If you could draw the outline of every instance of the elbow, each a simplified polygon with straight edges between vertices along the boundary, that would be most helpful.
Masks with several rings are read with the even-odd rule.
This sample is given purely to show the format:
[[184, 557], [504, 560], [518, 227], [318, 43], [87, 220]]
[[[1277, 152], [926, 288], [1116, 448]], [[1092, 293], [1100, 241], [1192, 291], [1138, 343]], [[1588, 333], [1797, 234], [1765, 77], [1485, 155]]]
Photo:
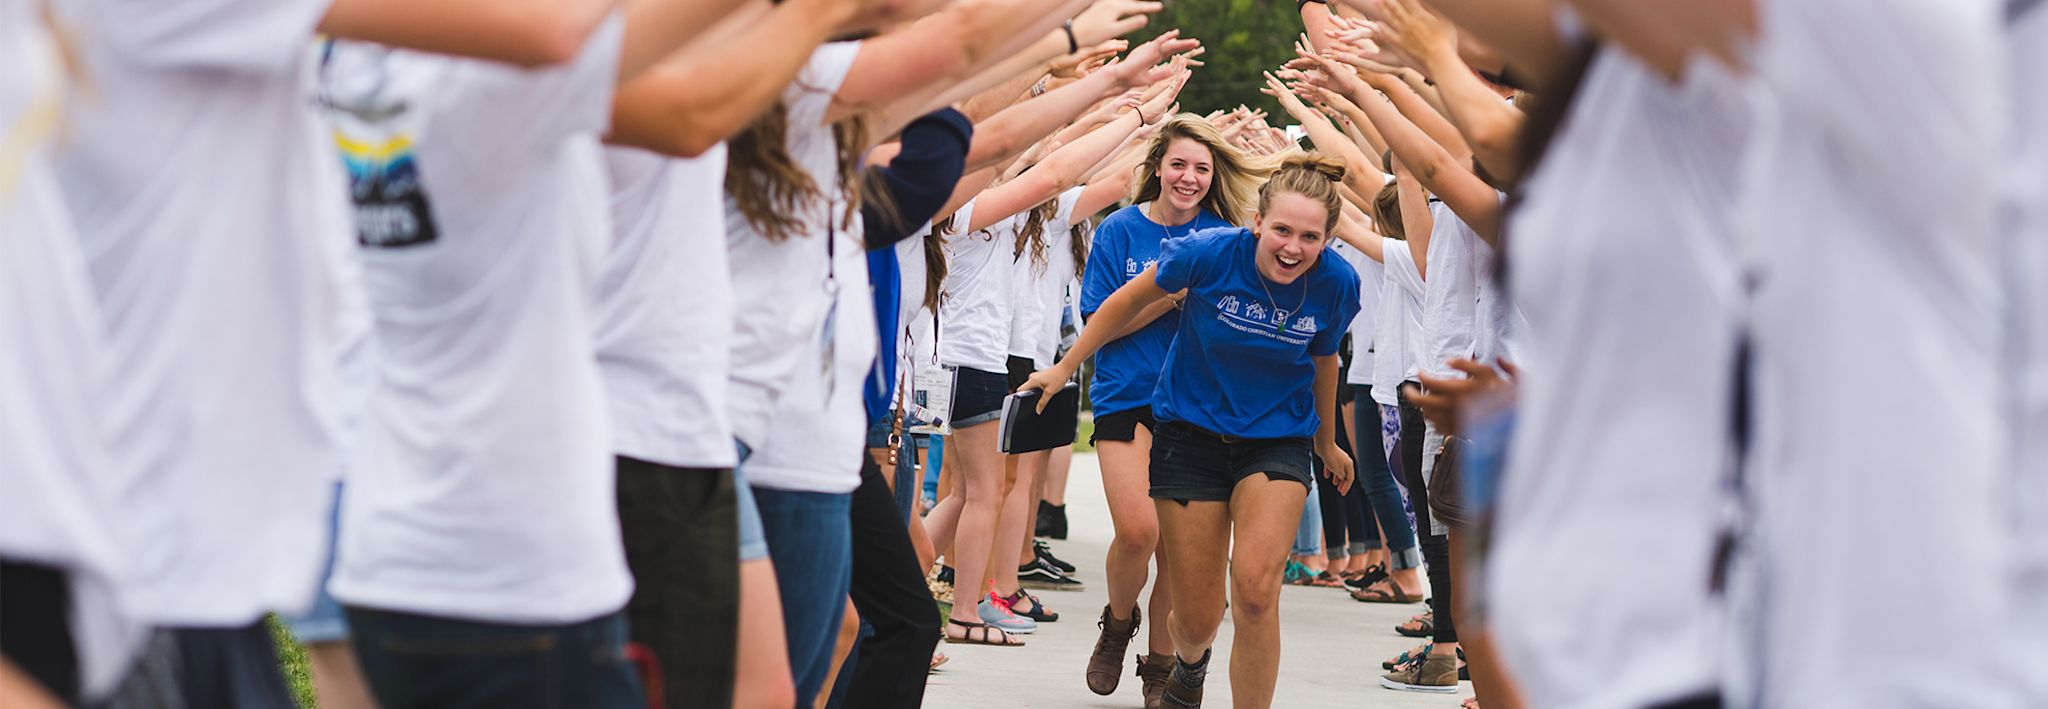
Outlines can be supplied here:
[[675, 136], [661, 152], [669, 156], [679, 158], [699, 158], [718, 145], [723, 140], [722, 136], [715, 135], [710, 131], [691, 129], [679, 130]]

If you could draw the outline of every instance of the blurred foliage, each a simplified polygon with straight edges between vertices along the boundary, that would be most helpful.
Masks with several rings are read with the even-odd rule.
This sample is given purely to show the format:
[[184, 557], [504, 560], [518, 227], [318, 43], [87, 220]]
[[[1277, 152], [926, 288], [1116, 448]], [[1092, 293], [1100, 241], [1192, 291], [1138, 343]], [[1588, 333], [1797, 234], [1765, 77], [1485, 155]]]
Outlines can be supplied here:
[[1291, 0], [1168, 0], [1166, 6], [1145, 28], [1130, 36], [1134, 44], [1176, 27], [1182, 30], [1182, 35], [1200, 39], [1208, 51], [1199, 59], [1207, 64], [1199, 69], [1179, 100], [1183, 111], [1201, 114], [1242, 104], [1266, 110], [1275, 126], [1292, 123], [1274, 100], [1258, 92], [1263, 85], [1261, 74], [1292, 58], [1294, 38], [1303, 30], [1296, 6]]

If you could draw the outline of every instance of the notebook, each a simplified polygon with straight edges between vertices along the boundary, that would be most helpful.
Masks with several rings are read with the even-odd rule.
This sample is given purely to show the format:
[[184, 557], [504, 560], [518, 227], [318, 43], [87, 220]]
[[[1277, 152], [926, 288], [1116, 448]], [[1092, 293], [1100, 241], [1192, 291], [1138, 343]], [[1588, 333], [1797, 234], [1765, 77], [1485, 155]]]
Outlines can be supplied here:
[[1007, 454], [1018, 454], [1052, 449], [1074, 444], [1076, 437], [1076, 425], [1080, 395], [1078, 383], [1068, 382], [1064, 388], [1053, 397], [1043, 413], [1036, 411], [1039, 392], [1035, 390], [1011, 394], [1005, 399], [1000, 420], [1000, 450]]

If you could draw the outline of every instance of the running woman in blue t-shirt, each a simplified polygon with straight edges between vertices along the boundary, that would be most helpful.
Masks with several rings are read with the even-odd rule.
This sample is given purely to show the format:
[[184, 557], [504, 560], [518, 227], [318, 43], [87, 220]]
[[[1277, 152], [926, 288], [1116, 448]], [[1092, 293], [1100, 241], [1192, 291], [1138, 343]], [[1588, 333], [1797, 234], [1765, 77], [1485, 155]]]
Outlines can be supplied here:
[[[1115, 533], [1105, 564], [1108, 601], [1100, 622], [1101, 632], [1087, 667], [1086, 684], [1096, 694], [1112, 695], [1123, 676], [1125, 651], [1143, 621], [1137, 605], [1157, 549], [1159, 521], [1146, 492], [1150, 480], [1147, 465], [1154, 427], [1152, 394], [1178, 324], [1178, 310], [1162, 301], [1144, 309], [1126, 325], [1111, 329], [1097, 357], [1090, 390], [1095, 427], [1092, 442], [1097, 448]], [[1109, 215], [1095, 231], [1082, 276], [1081, 312], [1091, 318], [1112, 294], [1157, 261], [1162, 245], [1204, 229], [1237, 225], [1249, 214], [1262, 173], [1208, 122], [1191, 114], [1171, 118], [1154, 138], [1138, 175], [1136, 203]], [[1157, 696], [1170, 670], [1172, 642], [1162, 625], [1154, 624], [1139, 671], [1147, 699]], [[1162, 584], [1156, 585], [1146, 610], [1157, 620], [1169, 611], [1171, 594]], [[1168, 561], [1160, 554], [1158, 561], [1163, 576]]]
[[1352, 483], [1352, 461], [1336, 444], [1335, 422], [1316, 413], [1334, 410], [1339, 374], [1338, 346], [1346, 325], [1358, 310], [1358, 276], [1341, 258], [1322, 258], [1338, 220], [1341, 163], [1312, 155], [1290, 158], [1260, 190], [1252, 228], [1214, 229], [1167, 243], [1159, 260], [1103, 302], [1082, 338], [1058, 365], [1033, 375], [1022, 388], [1048, 397], [1065, 383], [1079, 365], [1154, 303], [1171, 302], [1184, 311], [1151, 402], [1159, 424], [1151, 454], [1151, 490], [1170, 567], [1163, 576], [1175, 602], [1169, 627], [1177, 657], [1164, 691], [1167, 706], [1199, 706], [1209, 653], [1225, 603], [1219, 577], [1229, 568], [1234, 629], [1232, 692], [1239, 705], [1269, 705], [1278, 668], [1280, 628], [1276, 609], [1284, 560], [1310, 487], [1312, 461], [1320, 455], [1330, 480], [1344, 490]]

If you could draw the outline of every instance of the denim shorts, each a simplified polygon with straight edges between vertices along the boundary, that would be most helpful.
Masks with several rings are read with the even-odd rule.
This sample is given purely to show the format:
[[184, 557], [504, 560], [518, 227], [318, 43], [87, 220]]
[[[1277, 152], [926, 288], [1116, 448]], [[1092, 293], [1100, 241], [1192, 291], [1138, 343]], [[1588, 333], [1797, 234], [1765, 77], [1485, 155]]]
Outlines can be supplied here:
[[1010, 392], [1006, 374], [989, 372], [960, 366], [956, 371], [956, 378], [952, 402], [952, 426], [956, 430], [999, 419], [1004, 400]]
[[343, 608], [329, 593], [326, 587], [334, 572], [335, 552], [338, 536], [339, 510], [344, 483], [337, 482], [334, 486], [334, 494], [330, 507], [327, 542], [324, 552], [326, 556], [312, 607], [304, 613], [285, 617], [285, 622], [294, 637], [303, 644], [310, 644], [348, 641], [350, 637], [347, 621]]
[[1264, 473], [1270, 480], [1290, 480], [1312, 489], [1312, 444], [1309, 438], [1246, 439], [1218, 434], [1184, 422], [1164, 421], [1155, 430], [1150, 455], [1150, 496], [1155, 499], [1182, 501], [1229, 501], [1237, 483], [1253, 475]]
[[[475, 621], [350, 606], [347, 611], [356, 635], [356, 651], [366, 683], [383, 707], [488, 707], [512, 709], [638, 709], [649, 706], [628, 649], [628, 633], [623, 613], [615, 612], [586, 621], [563, 624], [520, 624]], [[290, 706], [288, 701], [260, 706]], [[192, 704], [196, 706], [233, 706], [228, 704]]]
[[733, 474], [738, 512], [739, 534], [739, 557], [742, 562], [766, 558], [769, 552], [757, 504], [750, 485], [745, 481], [744, 470], [745, 461], [750, 457], [751, 449], [743, 442], [736, 442], [740, 464], [735, 466]]

